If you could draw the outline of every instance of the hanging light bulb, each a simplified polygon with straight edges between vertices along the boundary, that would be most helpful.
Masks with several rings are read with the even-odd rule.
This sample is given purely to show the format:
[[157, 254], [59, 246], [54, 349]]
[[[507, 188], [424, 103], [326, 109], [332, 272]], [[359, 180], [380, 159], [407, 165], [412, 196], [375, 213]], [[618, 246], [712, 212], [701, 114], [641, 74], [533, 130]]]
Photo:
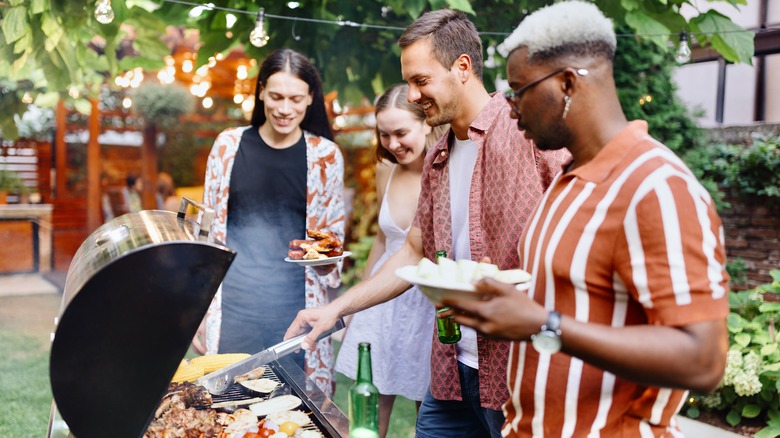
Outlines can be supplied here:
[[251, 32], [249, 37], [250, 43], [256, 47], [262, 47], [266, 45], [269, 39], [266, 31], [264, 25], [264, 8], [260, 8], [258, 14], [255, 28]]
[[103, 24], [107, 24], [111, 23], [114, 19], [115, 15], [113, 10], [111, 6], [110, 0], [101, 0], [98, 4], [95, 9], [94, 14], [97, 21]]
[[680, 37], [680, 42], [678, 47], [675, 53], [675, 61], [680, 64], [684, 64], [690, 61], [691, 57], [691, 51], [688, 42], [687, 34], [685, 32], [681, 32]]

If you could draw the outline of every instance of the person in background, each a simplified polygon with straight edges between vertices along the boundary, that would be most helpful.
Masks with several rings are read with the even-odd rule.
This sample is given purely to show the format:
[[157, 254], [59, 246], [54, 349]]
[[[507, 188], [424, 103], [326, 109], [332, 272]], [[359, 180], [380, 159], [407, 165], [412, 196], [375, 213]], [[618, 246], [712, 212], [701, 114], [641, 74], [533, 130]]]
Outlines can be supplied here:
[[165, 172], [159, 172], [157, 179], [157, 195], [156, 197], [158, 210], [178, 211], [181, 200], [176, 194], [175, 185], [172, 176]]
[[[411, 285], [394, 275], [397, 268], [418, 263], [424, 256], [434, 261], [436, 250], [446, 251], [449, 258], [479, 260], [488, 257], [502, 269], [518, 268], [517, 241], [532, 210], [568, 155], [564, 152], [541, 152], [519, 132], [510, 116], [511, 109], [502, 94], [489, 95], [482, 81], [482, 47], [478, 32], [462, 11], [443, 9], [424, 14], [408, 27], [400, 38], [402, 75], [409, 87], [407, 99], [423, 106], [428, 126], [450, 123], [450, 130], [427, 154], [423, 167], [422, 184], [417, 213], [403, 246], [369, 279], [352, 288], [328, 305], [300, 312], [285, 336], [292, 337], [313, 326], [303, 344], [310, 348], [317, 336], [334, 325], [337, 319], [391, 299], [408, 289]], [[485, 338], [469, 328], [463, 328], [461, 340], [456, 344], [445, 344], [433, 339], [431, 355], [431, 382], [417, 414], [416, 438], [463, 437], [499, 437], [504, 418], [501, 407], [508, 397], [506, 370], [509, 342]], [[437, 336], [432, 323], [429, 336]]]
[[131, 174], [126, 177], [126, 185], [123, 191], [127, 212], [134, 213], [142, 210], [142, 202], [143, 180], [142, 178]]
[[[217, 212], [210, 230], [216, 238], [235, 250], [237, 254], [193, 343], [195, 350], [202, 353], [258, 352], [281, 341], [286, 329], [300, 309], [327, 304], [327, 288], [339, 286], [341, 262], [313, 268], [285, 262], [289, 241], [306, 238], [306, 229], [330, 230], [343, 240], [345, 223], [343, 197], [344, 162], [339, 148], [332, 140], [333, 136], [327, 118], [319, 73], [306, 56], [292, 49], [279, 49], [269, 54], [260, 67], [256, 86], [255, 103], [250, 126], [228, 129], [219, 134], [208, 158], [203, 203]], [[309, 377], [329, 396], [333, 391], [332, 368], [333, 353], [330, 339], [324, 339], [304, 357], [302, 352], [293, 355]]]
[[492, 337], [513, 340], [508, 373], [511, 396], [503, 408], [507, 416], [504, 437], [557, 436], [648, 437], [681, 436], [675, 416], [687, 399], [687, 389], [705, 394], [717, 387], [723, 375], [727, 351], [728, 279], [722, 225], [709, 194], [675, 154], [648, 134], [646, 121], [626, 121], [612, 77], [616, 37], [611, 21], [592, 3], [569, 1], [543, 8], [526, 17], [502, 45], [510, 52], [506, 66], [511, 90], [508, 95], [518, 127], [543, 150], [568, 149], [573, 156], [545, 194], [519, 241], [520, 267], [533, 275], [527, 293], [488, 279], [476, 285], [487, 301], [449, 301], [458, 321]]
[[[352, 317], [337, 358], [336, 370], [355, 380], [357, 365], [357, 345], [362, 342], [370, 342], [373, 368], [373, 382], [380, 391], [379, 431], [382, 437], [386, 437], [391, 411], [397, 394], [420, 403], [430, 380], [431, 327], [434, 322], [435, 308], [419, 290], [413, 288], [394, 299], [357, 313]], [[425, 123], [425, 115], [422, 106], [407, 101], [408, 89], [407, 84], [398, 84], [391, 87], [377, 99], [375, 106], [377, 146], [376, 151], [377, 164], [376, 173], [377, 199], [380, 203], [378, 218], [379, 230], [372, 246], [365, 269], [370, 276], [394, 253], [403, 245], [417, 209], [425, 153], [445, 132], [447, 126], [432, 128]]]

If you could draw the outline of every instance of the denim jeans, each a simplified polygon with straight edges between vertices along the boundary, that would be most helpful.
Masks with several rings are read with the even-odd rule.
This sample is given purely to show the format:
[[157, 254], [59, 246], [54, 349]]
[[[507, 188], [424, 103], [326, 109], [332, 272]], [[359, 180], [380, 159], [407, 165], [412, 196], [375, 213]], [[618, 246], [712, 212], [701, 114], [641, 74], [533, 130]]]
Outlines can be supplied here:
[[451, 438], [455, 437], [470, 438], [501, 438], [501, 428], [505, 420], [502, 411], [480, 407], [478, 370], [469, 367], [459, 362], [458, 366], [461, 389], [462, 401], [452, 400], [438, 400], [432, 397], [429, 387], [418, 412], [416, 427], [416, 438]]

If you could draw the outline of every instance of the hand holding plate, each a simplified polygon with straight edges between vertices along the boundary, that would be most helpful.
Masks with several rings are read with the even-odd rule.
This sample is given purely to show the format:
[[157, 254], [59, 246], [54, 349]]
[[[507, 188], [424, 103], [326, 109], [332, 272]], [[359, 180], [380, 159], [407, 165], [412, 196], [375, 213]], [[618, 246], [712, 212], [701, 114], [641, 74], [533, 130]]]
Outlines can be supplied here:
[[483, 279], [474, 285], [476, 292], [480, 297], [481, 301], [459, 299], [450, 297], [443, 298], [443, 304], [449, 306], [454, 312], [454, 321], [473, 328], [490, 337], [519, 341], [529, 340], [531, 335], [537, 333], [546, 320], [547, 312], [542, 305], [530, 299], [525, 291], [517, 290], [514, 285], [502, 283], [493, 279]]

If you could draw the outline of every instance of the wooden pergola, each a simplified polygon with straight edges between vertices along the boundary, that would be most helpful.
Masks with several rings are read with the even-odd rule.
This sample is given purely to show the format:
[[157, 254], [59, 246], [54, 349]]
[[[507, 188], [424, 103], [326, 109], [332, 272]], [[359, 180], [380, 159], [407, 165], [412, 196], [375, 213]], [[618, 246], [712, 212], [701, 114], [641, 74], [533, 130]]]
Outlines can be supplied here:
[[[80, 242], [103, 223], [101, 170], [102, 166], [101, 145], [98, 138], [102, 132], [100, 106], [97, 99], [90, 99], [92, 109], [87, 121], [88, 139], [86, 145], [86, 197], [68, 192], [68, 146], [65, 138], [71, 128], [67, 123], [69, 110], [62, 99], [55, 108], [55, 132], [52, 168], [54, 174], [51, 201], [54, 205], [55, 254], [60, 253], [55, 262], [55, 268], [67, 267]], [[194, 62], [195, 44], [184, 41], [174, 46], [171, 58], [176, 69], [175, 81], [189, 89], [191, 85], [207, 80], [211, 85], [205, 95], [212, 98], [232, 98], [238, 90], [250, 97], [254, 91], [254, 78], [248, 75], [257, 62], [244, 56], [240, 49], [234, 50], [217, 61], [213, 59], [206, 75], [198, 75], [195, 68], [189, 69], [182, 67], [187, 62]], [[154, 124], [146, 124], [143, 128], [143, 143], [140, 150], [141, 172], [140, 176], [145, 182], [142, 197], [143, 209], [156, 209], [157, 155], [156, 141], [157, 131]], [[146, 73], [147, 78], [157, 73]], [[59, 224], [61, 233], [57, 234]]]

